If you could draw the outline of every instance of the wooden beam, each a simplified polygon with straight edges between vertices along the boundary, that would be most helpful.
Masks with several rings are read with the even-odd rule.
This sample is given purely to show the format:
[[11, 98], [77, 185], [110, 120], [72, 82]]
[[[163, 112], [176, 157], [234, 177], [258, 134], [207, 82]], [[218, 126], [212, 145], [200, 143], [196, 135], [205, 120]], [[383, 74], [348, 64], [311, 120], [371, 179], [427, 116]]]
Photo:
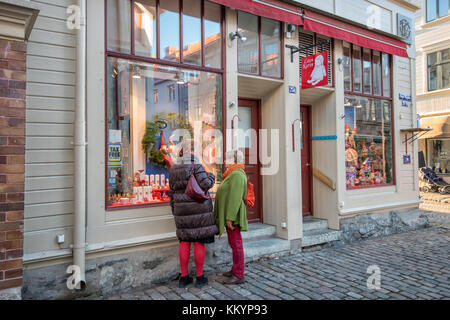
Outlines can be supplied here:
[[334, 182], [328, 177], [319, 170], [315, 168], [312, 168], [312, 172], [315, 177], [326, 185], [331, 189], [334, 191], [336, 190], [336, 187]]

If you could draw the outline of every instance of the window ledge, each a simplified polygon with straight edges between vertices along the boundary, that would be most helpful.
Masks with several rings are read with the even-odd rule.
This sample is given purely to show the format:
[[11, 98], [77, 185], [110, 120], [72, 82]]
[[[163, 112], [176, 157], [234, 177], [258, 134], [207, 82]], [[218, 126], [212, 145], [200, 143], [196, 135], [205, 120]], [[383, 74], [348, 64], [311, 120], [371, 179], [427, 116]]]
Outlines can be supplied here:
[[450, 94], [450, 88], [446, 88], [445, 89], [441, 89], [425, 92], [427, 93], [417, 94], [416, 98], [422, 98], [434, 96], [448, 94]]
[[445, 16], [425, 23], [420, 26], [421, 29], [425, 29], [430, 28], [438, 24], [445, 22], [450, 21], [450, 14], [449, 14]]

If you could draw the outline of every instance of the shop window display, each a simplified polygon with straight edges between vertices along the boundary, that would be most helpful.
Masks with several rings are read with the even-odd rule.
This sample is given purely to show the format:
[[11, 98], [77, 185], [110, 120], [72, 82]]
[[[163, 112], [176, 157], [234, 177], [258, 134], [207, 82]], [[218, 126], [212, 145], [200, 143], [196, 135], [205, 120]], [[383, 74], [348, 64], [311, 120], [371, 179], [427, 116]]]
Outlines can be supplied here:
[[376, 99], [346, 95], [345, 100], [345, 152], [346, 174], [346, 182], [347, 188], [356, 188], [390, 184], [393, 183], [392, 131], [391, 114], [391, 102], [386, 100]]
[[[168, 195], [170, 178], [169, 168], [178, 156], [178, 145], [183, 139], [194, 138], [196, 151], [206, 170], [221, 177], [221, 161], [216, 159], [216, 155], [221, 156], [222, 142], [217, 133], [221, 132], [222, 116], [222, 80], [220, 74], [131, 61], [118, 58], [108, 57], [107, 120], [107, 207], [121, 207], [141, 205], [169, 203]], [[169, 94], [156, 94], [165, 91]]]

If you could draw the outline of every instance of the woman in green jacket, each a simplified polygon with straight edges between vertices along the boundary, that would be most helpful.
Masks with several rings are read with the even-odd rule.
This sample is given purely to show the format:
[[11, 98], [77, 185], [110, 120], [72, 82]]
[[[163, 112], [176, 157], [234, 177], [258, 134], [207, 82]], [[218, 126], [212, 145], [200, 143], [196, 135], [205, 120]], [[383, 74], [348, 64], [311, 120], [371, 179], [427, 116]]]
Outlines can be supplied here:
[[231, 284], [244, 283], [244, 255], [241, 231], [248, 231], [248, 224], [246, 208], [244, 201], [247, 191], [247, 177], [245, 172], [244, 157], [241, 151], [229, 151], [226, 155], [226, 163], [227, 169], [223, 175], [223, 181], [220, 185], [216, 193], [214, 211], [217, 225], [219, 229], [219, 235], [223, 234], [225, 228], [228, 236], [228, 242], [232, 250], [233, 264], [232, 270], [223, 274], [227, 279], [226, 283]]

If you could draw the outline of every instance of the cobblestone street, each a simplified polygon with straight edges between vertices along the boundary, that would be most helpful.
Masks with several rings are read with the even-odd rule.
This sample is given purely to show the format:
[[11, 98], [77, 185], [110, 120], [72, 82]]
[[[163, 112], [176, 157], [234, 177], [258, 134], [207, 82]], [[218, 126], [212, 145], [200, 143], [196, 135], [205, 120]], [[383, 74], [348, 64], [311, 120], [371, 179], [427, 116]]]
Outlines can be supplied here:
[[[302, 253], [248, 264], [246, 270], [246, 283], [239, 285], [223, 285], [220, 281], [224, 278], [219, 274], [207, 274], [210, 281], [209, 286], [199, 289], [192, 286], [186, 289], [179, 289], [176, 281], [149, 288], [141, 288], [119, 295], [103, 298], [108, 299], [161, 300], [183, 299], [190, 300], [224, 300], [297, 299], [304, 300], [327, 299], [343, 299], [347, 300], [360, 299], [450, 299], [450, 229], [442, 225], [438, 226], [432, 224], [430, 228], [370, 240], [362, 241], [347, 245]], [[367, 267], [377, 265], [381, 272], [381, 290], [368, 290], [367, 285], [368, 274]]]

